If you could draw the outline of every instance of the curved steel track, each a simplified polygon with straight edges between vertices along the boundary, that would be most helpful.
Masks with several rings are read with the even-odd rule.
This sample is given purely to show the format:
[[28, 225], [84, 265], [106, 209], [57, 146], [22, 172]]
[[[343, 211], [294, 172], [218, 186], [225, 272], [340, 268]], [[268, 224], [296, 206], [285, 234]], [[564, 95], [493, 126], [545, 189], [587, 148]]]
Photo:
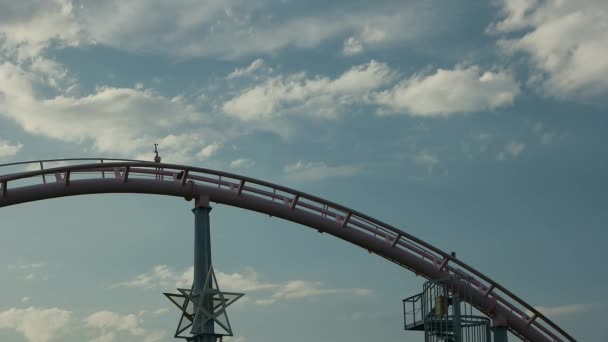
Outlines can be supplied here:
[[[289, 188], [244, 176], [208, 169], [179, 165], [120, 159], [96, 159], [80, 158], [33, 161], [0, 165], [0, 207], [65, 196], [110, 193], [133, 193], [175, 196], [188, 199], [201, 198], [214, 202], [259, 212], [301, 224], [332, 235], [368, 250], [428, 279], [450, 278], [454, 288], [462, 288], [462, 283], [466, 284], [467, 297], [476, 308], [496, 321], [507, 325], [510, 331], [524, 341], [576, 341], [571, 336], [533, 307], [499, 284], [467, 264], [445, 252], [397, 228], [344, 206]], [[44, 169], [45, 164], [56, 163], [60, 166]]]

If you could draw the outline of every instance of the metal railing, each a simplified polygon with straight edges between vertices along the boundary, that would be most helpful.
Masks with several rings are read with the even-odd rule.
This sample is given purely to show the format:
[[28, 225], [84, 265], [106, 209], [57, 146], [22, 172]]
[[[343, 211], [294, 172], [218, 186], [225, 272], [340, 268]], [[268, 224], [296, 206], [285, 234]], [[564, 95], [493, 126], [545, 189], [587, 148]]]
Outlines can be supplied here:
[[[485, 296], [494, 298], [497, 302], [525, 321], [527, 325], [536, 329], [553, 341], [576, 341], [571, 336], [533, 307], [499, 284], [462, 261], [439, 249], [397, 228], [359, 212], [327, 200], [289, 188], [248, 177], [221, 171], [195, 167], [124, 159], [94, 158], [75, 158], [71, 159], [53, 159], [22, 162], [0, 165], [0, 199], [10, 195], [10, 188], [19, 182], [32, 183], [63, 182], [69, 185], [70, 179], [99, 178], [117, 178], [125, 180], [133, 178], [155, 179], [159, 181], [178, 181], [184, 184], [189, 180], [198, 184], [233, 191], [238, 195], [247, 194], [309, 212], [339, 223], [344, 228], [353, 229], [389, 244], [393, 248], [397, 248], [419, 256], [423, 260], [452, 275], [467, 279], [473, 287]], [[12, 168], [21, 168], [21, 171], [4, 174]], [[404, 267], [408, 267], [395, 260], [388, 259]], [[45, 167], [52, 164], [59, 165], [51, 168]], [[516, 330], [509, 329], [520, 337]], [[81, 162], [93, 162], [85, 164]]]
[[424, 324], [424, 319], [422, 311], [422, 292], [413, 296], [403, 299], [404, 327], [405, 330], [412, 330], [419, 326]]

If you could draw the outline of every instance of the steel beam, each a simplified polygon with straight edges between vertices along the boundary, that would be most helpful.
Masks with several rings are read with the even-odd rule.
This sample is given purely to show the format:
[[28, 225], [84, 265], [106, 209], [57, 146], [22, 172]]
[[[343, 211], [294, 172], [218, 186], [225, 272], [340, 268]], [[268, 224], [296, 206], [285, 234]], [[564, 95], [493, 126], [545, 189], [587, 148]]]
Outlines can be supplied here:
[[[211, 254], [210, 219], [210, 214], [211, 208], [207, 201], [196, 200], [196, 207], [192, 210], [195, 217], [194, 240], [194, 272], [193, 295], [201, 295], [205, 285], [205, 281], [212, 281], [208, 275], [212, 265]], [[213, 319], [201, 325], [201, 317], [197, 315], [193, 323], [192, 333], [193, 335], [193, 342], [216, 342], [217, 340], [214, 330], [214, 324]], [[208, 296], [208, 300], [203, 301], [203, 306], [208, 312], [213, 313], [213, 305], [211, 296]], [[210, 288], [212, 284], [207, 284]]]
[[494, 337], [494, 342], [508, 342], [507, 329], [507, 327], [501, 326], [497, 326], [492, 328]]

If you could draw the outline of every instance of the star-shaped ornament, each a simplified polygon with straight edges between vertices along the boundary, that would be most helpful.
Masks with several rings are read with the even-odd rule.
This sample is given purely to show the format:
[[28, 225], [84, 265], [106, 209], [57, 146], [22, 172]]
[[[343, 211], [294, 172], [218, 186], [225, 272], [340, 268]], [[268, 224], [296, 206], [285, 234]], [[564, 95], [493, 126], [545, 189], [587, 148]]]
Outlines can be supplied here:
[[[225, 309], [245, 294], [241, 293], [223, 292], [219, 289], [219, 286], [212, 266], [208, 273], [202, 290], [196, 294], [192, 288], [188, 289], [178, 288], [178, 293], [164, 293], [167, 298], [179, 308], [182, 312], [178, 326], [175, 334], [175, 338], [182, 338], [191, 341], [193, 337], [203, 334], [207, 334], [214, 335], [218, 337], [225, 336], [233, 336], [231, 326]], [[210, 320], [224, 332], [206, 332], [202, 330]], [[185, 335], [186, 329], [192, 327], [189, 335]]]

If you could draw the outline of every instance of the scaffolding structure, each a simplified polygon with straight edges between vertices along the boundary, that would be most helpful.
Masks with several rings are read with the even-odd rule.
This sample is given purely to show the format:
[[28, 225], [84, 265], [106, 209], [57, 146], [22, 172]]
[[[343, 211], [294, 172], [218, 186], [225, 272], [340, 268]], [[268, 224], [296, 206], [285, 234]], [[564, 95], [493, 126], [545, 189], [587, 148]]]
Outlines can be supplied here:
[[491, 324], [490, 319], [477, 313], [468, 299], [464, 289], [466, 285], [458, 286], [459, 282], [450, 281], [447, 279], [426, 281], [422, 292], [403, 300], [404, 320], [404, 330], [424, 331], [425, 342], [491, 342]]

